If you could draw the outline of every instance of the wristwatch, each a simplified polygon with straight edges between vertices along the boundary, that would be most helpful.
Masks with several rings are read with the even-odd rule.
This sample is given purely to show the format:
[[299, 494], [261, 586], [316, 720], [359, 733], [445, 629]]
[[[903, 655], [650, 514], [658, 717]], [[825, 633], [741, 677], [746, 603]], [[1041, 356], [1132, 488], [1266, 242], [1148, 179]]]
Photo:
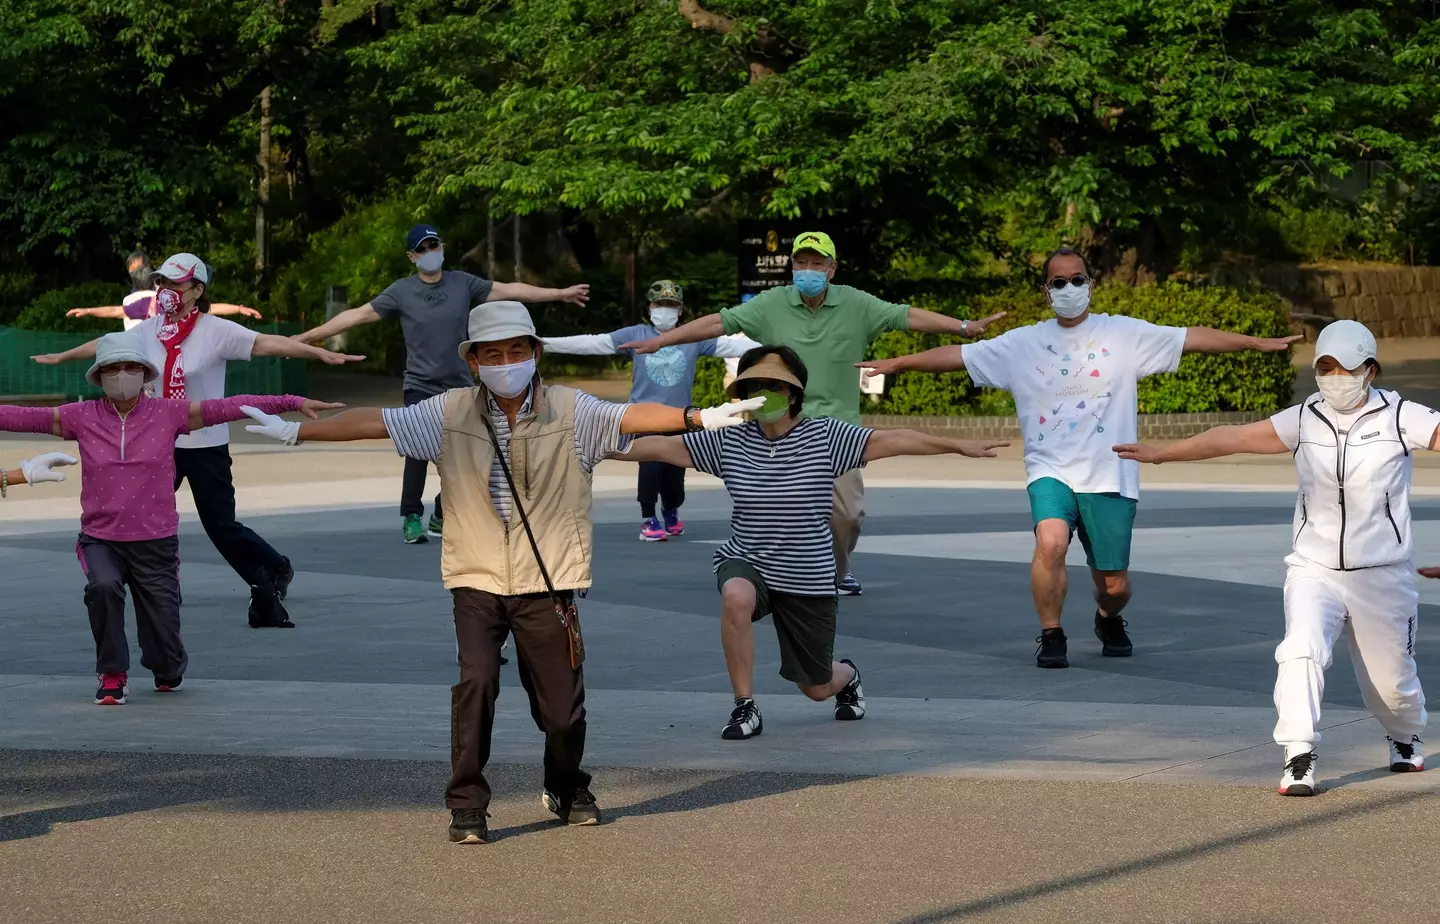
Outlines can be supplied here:
[[969, 321], [968, 319], [962, 319], [961, 330], [962, 336], [968, 336]]
[[[686, 432], [700, 432], [704, 430], [704, 426], [698, 409], [693, 405], [685, 407], [684, 414], [684, 421]], [[695, 413], [692, 420], [692, 412]]]

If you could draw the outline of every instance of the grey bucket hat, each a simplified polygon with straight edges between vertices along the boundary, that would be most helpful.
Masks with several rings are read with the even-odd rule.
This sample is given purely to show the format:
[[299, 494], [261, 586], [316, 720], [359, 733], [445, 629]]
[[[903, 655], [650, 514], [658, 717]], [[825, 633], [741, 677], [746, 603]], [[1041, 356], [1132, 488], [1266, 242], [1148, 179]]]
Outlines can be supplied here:
[[159, 377], [159, 370], [146, 354], [142, 342], [138, 336], [131, 332], [119, 332], [104, 335], [97, 344], [95, 361], [86, 374], [86, 379], [92, 386], [100, 387], [100, 371], [103, 367], [114, 364], [131, 362], [143, 365], [146, 369], [146, 383], [150, 382]]
[[516, 301], [494, 301], [471, 308], [468, 319], [468, 339], [459, 344], [458, 351], [461, 357], [467, 357], [475, 344], [506, 340], [521, 336], [538, 337], [533, 321], [526, 306]]

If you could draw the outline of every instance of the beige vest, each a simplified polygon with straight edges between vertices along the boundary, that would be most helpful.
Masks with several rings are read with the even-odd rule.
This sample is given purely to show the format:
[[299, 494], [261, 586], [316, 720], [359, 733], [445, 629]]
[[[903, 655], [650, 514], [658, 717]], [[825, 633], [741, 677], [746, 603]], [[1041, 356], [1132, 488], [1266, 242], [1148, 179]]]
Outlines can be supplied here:
[[[503, 595], [542, 593], [547, 589], [519, 516], [513, 507], [509, 527], [497, 513], [488, 491], [495, 446], [487, 426], [487, 394], [483, 386], [447, 392], [439, 466], [445, 510], [442, 569], [445, 588], [471, 588]], [[509, 446], [508, 465], [555, 589], [560, 590], [589, 588], [592, 538], [591, 507], [591, 475], [583, 470], [575, 447], [574, 424], [575, 390], [561, 386], [538, 386], [531, 417], [516, 422]]]

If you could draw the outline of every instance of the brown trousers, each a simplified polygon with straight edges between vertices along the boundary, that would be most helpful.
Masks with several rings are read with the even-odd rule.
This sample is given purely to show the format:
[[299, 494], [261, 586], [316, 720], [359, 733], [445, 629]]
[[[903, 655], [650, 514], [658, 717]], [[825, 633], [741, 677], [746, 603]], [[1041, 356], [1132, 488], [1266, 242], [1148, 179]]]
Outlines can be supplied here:
[[452, 687], [452, 778], [446, 793], [446, 808], [487, 809], [493, 793], [483, 773], [490, 755], [496, 703], [499, 693], [500, 648], [513, 631], [521, 681], [529, 699], [533, 719], [545, 735], [544, 786], [567, 806], [577, 789], [588, 788], [592, 778], [581, 769], [586, 733], [583, 670], [570, 668], [567, 630], [561, 624], [548, 594], [502, 596], [479, 590], [453, 589], [455, 629], [459, 648], [460, 682]]
[[836, 479], [834, 483], [834, 498], [831, 525], [838, 583], [850, 569], [850, 559], [857, 545], [864, 517], [864, 486], [860, 469], [854, 469]]

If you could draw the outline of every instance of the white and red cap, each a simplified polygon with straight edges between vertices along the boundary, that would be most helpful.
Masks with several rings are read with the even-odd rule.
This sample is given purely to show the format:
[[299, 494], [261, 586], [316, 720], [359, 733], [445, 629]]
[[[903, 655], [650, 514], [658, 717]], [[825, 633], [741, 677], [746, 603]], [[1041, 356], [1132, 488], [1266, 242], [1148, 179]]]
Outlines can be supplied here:
[[179, 253], [170, 257], [151, 274], [152, 283], [161, 278], [177, 283], [193, 281], [208, 286], [209, 276], [207, 265], [198, 257], [189, 253]]

